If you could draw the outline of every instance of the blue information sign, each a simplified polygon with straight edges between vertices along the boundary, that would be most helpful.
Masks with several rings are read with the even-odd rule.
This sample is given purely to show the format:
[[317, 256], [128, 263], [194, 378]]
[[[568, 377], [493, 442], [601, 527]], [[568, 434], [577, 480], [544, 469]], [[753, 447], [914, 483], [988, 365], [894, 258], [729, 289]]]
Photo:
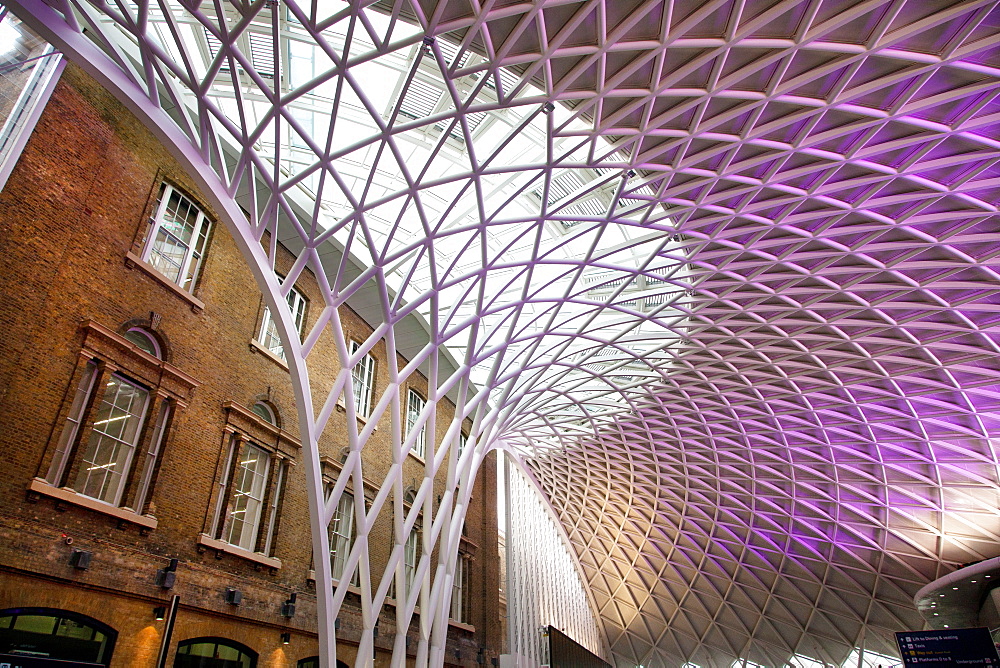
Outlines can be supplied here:
[[941, 668], [963, 666], [971, 667], [1000, 668], [1000, 658], [987, 628], [969, 628], [963, 629], [906, 632], [896, 632], [896, 638], [904, 668]]

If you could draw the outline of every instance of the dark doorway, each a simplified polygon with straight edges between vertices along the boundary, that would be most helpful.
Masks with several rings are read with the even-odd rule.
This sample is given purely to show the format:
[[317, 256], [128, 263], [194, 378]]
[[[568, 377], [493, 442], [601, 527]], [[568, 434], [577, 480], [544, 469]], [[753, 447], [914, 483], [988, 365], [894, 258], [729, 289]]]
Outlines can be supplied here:
[[174, 663], [174, 668], [256, 668], [258, 656], [252, 649], [240, 643], [225, 638], [209, 637], [204, 637], [185, 640], [179, 643]]
[[[297, 664], [297, 668], [319, 668], [320, 665], [318, 655], [300, 660]], [[347, 664], [337, 659], [336, 668], [350, 668]]]
[[92, 666], [109, 666], [117, 635], [113, 628], [97, 620], [82, 614], [65, 610], [46, 608], [13, 608], [0, 611], [0, 657], [15, 657], [29, 661], [24, 665], [44, 665], [53, 661], [74, 661], [68, 665]]

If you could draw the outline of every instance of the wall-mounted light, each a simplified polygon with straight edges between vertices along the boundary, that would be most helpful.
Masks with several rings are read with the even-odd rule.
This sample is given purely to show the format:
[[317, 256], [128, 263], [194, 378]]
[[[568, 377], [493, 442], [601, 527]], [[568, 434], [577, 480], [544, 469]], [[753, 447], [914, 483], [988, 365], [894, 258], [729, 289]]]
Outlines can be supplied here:
[[336, 617], [334, 621], [334, 627], [335, 631], [339, 631], [341, 627], [341, 621], [339, 617]]
[[77, 569], [84, 570], [88, 569], [90, 566], [92, 558], [92, 552], [76, 549], [74, 549], [69, 560], [70, 565]]
[[226, 602], [232, 605], [237, 606], [241, 604], [242, 598], [242, 593], [240, 590], [229, 588], [227, 588], [225, 592], [225, 598]]
[[167, 567], [159, 569], [158, 568], [155, 580], [155, 584], [165, 589], [169, 589], [174, 586], [176, 579], [176, 571], [178, 564], [178, 559], [173, 558]]
[[282, 644], [286, 645], [290, 643], [290, 639], [291, 637], [289, 632], [283, 632], [285, 633], [281, 633], [280, 637], [281, 641]]
[[154, 620], [161, 621], [165, 619], [167, 608], [162, 606], [158, 606], [153, 609]]
[[296, 608], [297, 592], [292, 592], [289, 597], [281, 607], [281, 615], [287, 618], [290, 618], [294, 616]]

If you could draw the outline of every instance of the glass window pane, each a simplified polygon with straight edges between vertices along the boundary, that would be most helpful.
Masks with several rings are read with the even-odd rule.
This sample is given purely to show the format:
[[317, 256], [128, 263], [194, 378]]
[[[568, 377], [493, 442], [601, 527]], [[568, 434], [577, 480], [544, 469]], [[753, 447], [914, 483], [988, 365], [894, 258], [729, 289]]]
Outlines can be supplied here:
[[242, 653], [235, 648], [226, 646], [221, 644], [217, 646], [217, 658], [232, 661], [238, 661], [241, 657]]
[[354, 496], [345, 492], [341, 497], [335, 514], [330, 526], [331, 566], [333, 579], [339, 580], [343, 577], [354, 538]]
[[[55, 634], [61, 636], [89, 640], [94, 639], [95, 635], [94, 629], [89, 626], [73, 620], [64, 618], [59, 620]], [[102, 634], [97, 634], [99, 640]]]
[[180, 273], [183, 261], [187, 253], [188, 247], [161, 229], [156, 236], [149, 259], [151, 264], [173, 282], [179, 282]]
[[170, 280], [188, 291], [192, 290], [197, 280], [211, 225], [201, 211], [193, 202], [171, 186], [165, 185], [154, 217], [149, 244], [145, 252], [145, 259]]
[[264, 450], [252, 445], [247, 445], [237, 465], [226, 541], [245, 549], [253, 550], [256, 543], [270, 457]]
[[404, 550], [404, 567], [405, 577], [408, 593], [413, 584], [417, 565], [420, 542], [420, 531], [415, 529], [408, 535]]
[[[423, 410], [425, 403], [424, 399], [418, 393], [411, 389], [408, 393], [407, 410], [407, 427], [406, 434], [410, 434], [417, 423]], [[421, 458], [425, 458], [426, 448], [426, 426], [422, 427], [413, 444], [413, 451], [415, 455]]]
[[42, 634], [53, 634], [55, 629], [56, 624], [59, 620], [55, 617], [47, 615], [18, 615], [15, 619], [13, 626], [13, 630]]
[[[257, 339], [269, 351], [281, 359], [285, 360], [284, 350], [276, 324], [269, 308], [265, 306], [262, 321], [261, 332]], [[286, 297], [294, 320], [297, 332], [301, 336], [305, 313], [306, 302], [302, 294], [293, 288]], [[283, 279], [279, 276], [279, 281]]]
[[117, 504], [124, 477], [131, 462], [142, 424], [148, 397], [147, 391], [117, 376], [111, 376], [96, 412], [92, 431], [89, 439], [81, 454], [79, 469], [73, 487], [77, 492], [113, 504]]
[[175, 190], [172, 190], [163, 217], [162, 228], [175, 237], [180, 243], [187, 245], [190, 241], [194, 231], [197, 218], [197, 212], [190, 201]]
[[28, 609], [22, 614], [10, 610], [0, 618], [0, 654], [6, 656], [12, 654], [43, 657], [54, 662], [71, 661], [84, 662], [88, 665], [108, 665], [114, 641], [107, 633], [97, 630], [96, 626], [103, 625], [82, 615], [60, 610]]
[[271, 408], [266, 404], [262, 402], [256, 402], [252, 407], [252, 412], [263, 419], [270, 424], [276, 424], [276, 419]]
[[[352, 387], [354, 396], [356, 415], [366, 419], [370, 413], [374, 382], [375, 359], [367, 353], [355, 366], [352, 370]], [[351, 354], [356, 353], [361, 344], [351, 341]]]
[[145, 331], [139, 328], [131, 328], [124, 334], [124, 338], [134, 344], [140, 349], [158, 358], [160, 357], [159, 347], [151, 335]]

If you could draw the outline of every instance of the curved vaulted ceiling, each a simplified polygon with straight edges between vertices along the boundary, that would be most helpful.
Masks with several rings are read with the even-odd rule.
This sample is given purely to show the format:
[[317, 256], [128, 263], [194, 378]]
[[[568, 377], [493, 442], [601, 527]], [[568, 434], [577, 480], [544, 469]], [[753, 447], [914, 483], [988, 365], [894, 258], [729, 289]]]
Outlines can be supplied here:
[[[309, 249], [336, 242], [382, 283], [379, 314], [395, 325], [414, 312], [430, 323], [430, 347], [450, 351], [457, 371], [439, 386], [452, 391], [465, 379], [488, 391], [467, 401], [480, 410], [478, 436], [521, 452], [559, 514], [580, 558], [616, 659], [648, 666], [727, 666], [738, 658], [765, 665], [843, 663], [855, 646], [893, 654], [892, 632], [922, 626], [911, 597], [923, 585], [960, 563], [1000, 554], [997, 437], [1000, 432], [1000, 276], [1000, 9], [994, 0], [537, 0], [388, 0], [367, 8], [335, 2], [150, 5], [150, 22], [139, 21], [147, 5], [114, 0], [100, 14], [86, 2], [75, 6], [80, 21], [139, 36], [134, 54], [105, 39], [101, 47], [199, 142], [210, 162], [226, 164], [218, 135], [238, 148], [245, 161], [219, 170], [256, 169], [280, 197], [249, 203], [252, 222], [262, 233], [281, 212], [283, 241]], [[361, 288], [316, 254], [308, 259], [331, 278], [330, 303]], [[309, 224], [288, 223], [315, 200]]]

